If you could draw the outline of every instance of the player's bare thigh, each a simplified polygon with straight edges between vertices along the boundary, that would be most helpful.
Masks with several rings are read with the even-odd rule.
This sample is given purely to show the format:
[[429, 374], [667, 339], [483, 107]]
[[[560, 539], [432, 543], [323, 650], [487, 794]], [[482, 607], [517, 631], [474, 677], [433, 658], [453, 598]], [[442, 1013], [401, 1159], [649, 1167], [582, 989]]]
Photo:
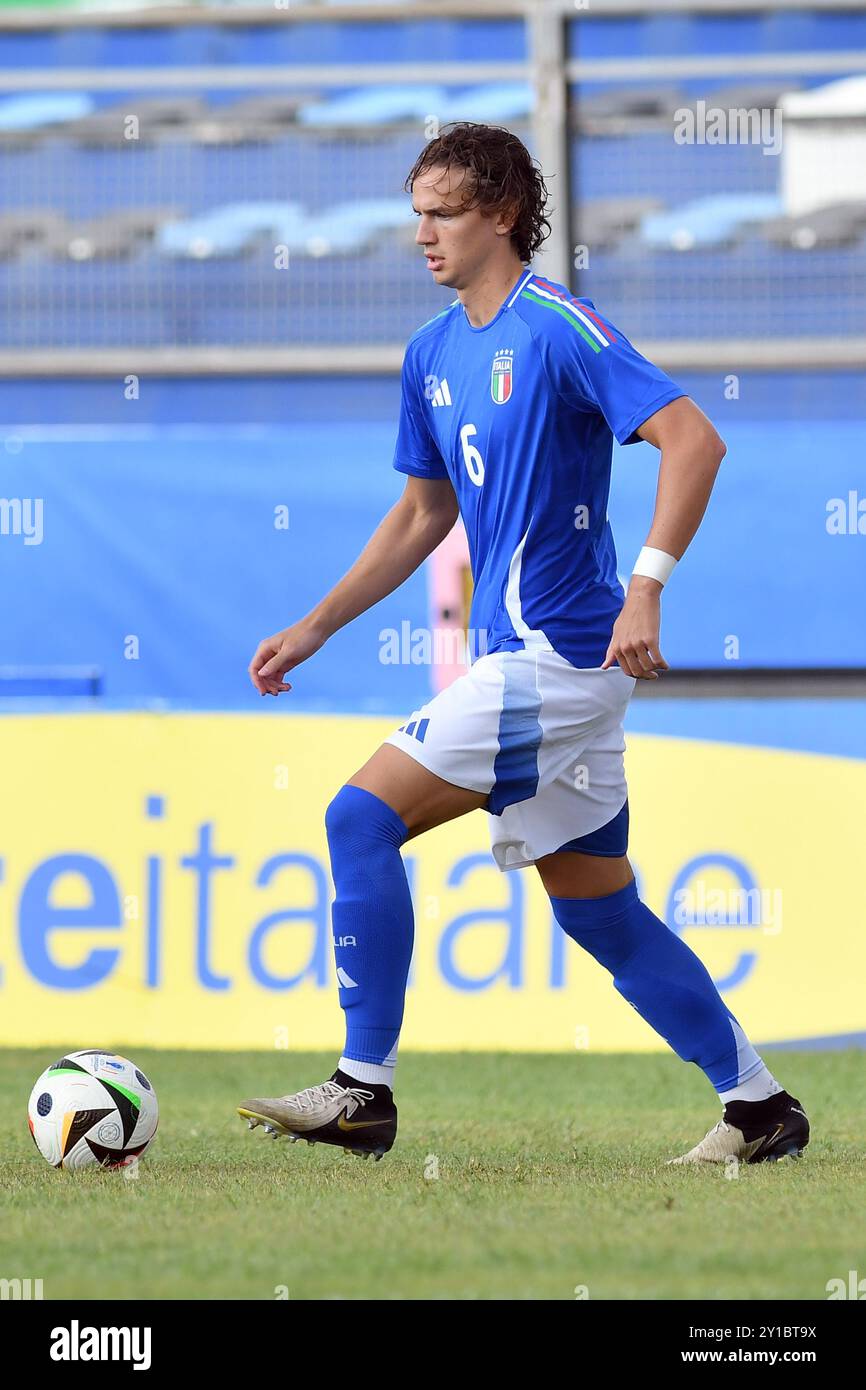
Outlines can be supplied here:
[[606, 896], [618, 891], [629, 883], [634, 876], [627, 855], [616, 857], [597, 856], [573, 851], [563, 851], [544, 856], [535, 862], [546, 891], [550, 896], [570, 898], [589, 898]]
[[361, 769], [348, 780], [348, 784], [370, 791], [393, 809], [407, 825], [410, 839], [440, 824], [486, 806], [489, 795], [456, 786], [435, 775], [405, 752], [391, 744], [383, 744]]
[[[409, 755], [391, 744], [383, 744], [363, 766], [348, 780], [349, 784], [370, 791], [388, 804], [407, 824], [410, 839], [436, 826], [486, 806], [489, 795], [458, 787], [435, 775]], [[627, 855], [613, 858], [565, 851], [544, 856], [535, 863], [547, 893], [559, 897], [602, 897], [617, 891], [631, 881], [633, 874]]]

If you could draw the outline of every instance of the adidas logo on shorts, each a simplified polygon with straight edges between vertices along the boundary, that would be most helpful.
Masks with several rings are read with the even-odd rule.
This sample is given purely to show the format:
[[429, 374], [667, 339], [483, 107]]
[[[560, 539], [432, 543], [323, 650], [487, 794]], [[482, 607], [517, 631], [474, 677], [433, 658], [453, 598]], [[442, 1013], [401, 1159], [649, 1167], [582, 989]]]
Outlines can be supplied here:
[[420, 742], [424, 742], [428, 726], [430, 721], [428, 716], [420, 720], [414, 720], [406, 726], [401, 726], [396, 732], [403, 732], [408, 736], [413, 736]]

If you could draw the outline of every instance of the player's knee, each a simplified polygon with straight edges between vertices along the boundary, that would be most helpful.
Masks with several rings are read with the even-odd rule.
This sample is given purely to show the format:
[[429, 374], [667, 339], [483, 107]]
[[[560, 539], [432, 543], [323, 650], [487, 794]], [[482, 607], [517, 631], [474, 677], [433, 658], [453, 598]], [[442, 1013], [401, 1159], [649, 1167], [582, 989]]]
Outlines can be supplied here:
[[332, 858], [338, 853], [351, 852], [358, 856], [368, 854], [378, 846], [385, 844], [398, 848], [407, 837], [407, 827], [394, 810], [374, 793], [346, 783], [327, 806], [325, 817], [325, 827]]
[[354, 817], [349, 805], [349, 800], [343, 795], [347, 789], [344, 785], [328, 804], [325, 814], [325, 828], [329, 843], [333, 843], [345, 835], [350, 828]]

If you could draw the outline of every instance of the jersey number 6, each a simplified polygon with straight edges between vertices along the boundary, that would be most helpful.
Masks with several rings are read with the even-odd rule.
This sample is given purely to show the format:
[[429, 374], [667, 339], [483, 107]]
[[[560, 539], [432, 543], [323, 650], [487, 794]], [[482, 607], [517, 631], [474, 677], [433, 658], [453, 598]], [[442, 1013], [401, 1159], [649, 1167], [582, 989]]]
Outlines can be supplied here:
[[468, 442], [469, 436], [477, 434], [477, 428], [471, 423], [461, 427], [460, 438], [464, 462], [470, 479], [475, 485], [480, 487], [484, 481], [484, 461], [478, 449]]

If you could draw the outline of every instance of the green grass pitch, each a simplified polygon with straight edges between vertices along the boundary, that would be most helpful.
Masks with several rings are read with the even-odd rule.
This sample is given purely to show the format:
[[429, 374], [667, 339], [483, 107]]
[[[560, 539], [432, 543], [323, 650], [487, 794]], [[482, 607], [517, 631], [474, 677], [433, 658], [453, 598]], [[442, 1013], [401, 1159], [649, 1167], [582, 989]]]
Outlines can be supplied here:
[[722, 1167], [668, 1168], [663, 1161], [695, 1143], [720, 1116], [719, 1104], [701, 1072], [668, 1055], [403, 1054], [396, 1077], [400, 1127], [395, 1149], [378, 1164], [326, 1146], [290, 1145], [247, 1130], [233, 1107], [246, 1095], [286, 1093], [327, 1078], [334, 1066], [331, 1054], [159, 1052], [133, 1049], [135, 1060], [151, 1076], [161, 1104], [160, 1130], [135, 1179], [97, 1169], [68, 1174], [50, 1169], [33, 1147], [24, 1114], [31, 1085], [61, 1049], [0, 1051], [0, 1108], [3, 1156], [0, 1189], [0, 1278], [42, 1278], [45, 1299], [441, 1299], [574, 1300], [585, 1289], [590, 1299], [826, 1299], [827, 1280], [866, 1270], [863, 1212], [866, 1201], [866, 1060], [862, 1051], [767, 1054], [768, 1065], [808, 1110], [814, 1137], [802, 1160], [743, 1167], [730, 1179]]

